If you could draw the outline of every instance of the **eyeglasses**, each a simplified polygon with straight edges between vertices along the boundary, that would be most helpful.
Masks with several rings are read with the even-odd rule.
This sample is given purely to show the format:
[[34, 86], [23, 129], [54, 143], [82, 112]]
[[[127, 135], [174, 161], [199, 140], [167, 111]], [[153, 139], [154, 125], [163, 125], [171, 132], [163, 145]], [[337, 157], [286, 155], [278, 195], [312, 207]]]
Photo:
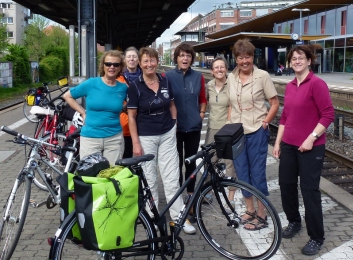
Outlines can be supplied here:
[[186, 58], [191, 59], [192, 57], [192, 55], [188, 54], [180, 54], [179, 57], [182, 58]]
[[293, 62], [299, 61], [303, 61], [307, 59], [306, 57], [292, 57], [291, 60]]
[[139, 58], [135, 55], [130, 55], [125, 57], [128, 59], [135, 59]]
[[114, 67], [118, 67], [122, 64], [120, 63], [116, 63], [108, 62], [104, 62], [104, 65], [108, 67], [111, 67], [113, 65]]
[[141, 63], [145, 65], [149, 64], [147, 63], [156, 64], [157, 62], [157, 60], [156, 59], [153, 59], [149, 60], [142, 60]]
[[156, 115], [163, 114], [164, 112], [164, 107], [163, 100], [160, 98], [156, 96], [155, 95], [155, 99], [150, 103], [149, 111], [149, 115]]

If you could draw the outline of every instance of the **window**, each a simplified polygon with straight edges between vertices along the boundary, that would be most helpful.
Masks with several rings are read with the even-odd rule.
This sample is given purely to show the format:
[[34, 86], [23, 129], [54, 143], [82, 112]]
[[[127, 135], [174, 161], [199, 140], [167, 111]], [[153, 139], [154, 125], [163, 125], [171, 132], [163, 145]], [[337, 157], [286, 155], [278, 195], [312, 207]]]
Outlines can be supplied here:
[[11, 5], [8, 3], [0, 3], [0, 8], [9, 9], [11, 8]]
[[308, 26], [309, 28], [308, 24], [308, 20], [304, 20], [304, 34], [308, 34]]
[[221, 17], [234, 17], [234, 11], [232, 10], [229, 10], [225, 11], [221, 11]]
[[234, 26], [234, 23], [220, 23], [220, 28], [221, 30]]
[[241, 10], [240, 13], [240, 17], [251, 17], [252, 15], [252, 11], [250, 10]]
[[325, 34], [326, 21], [326, 17], [325, 16], [321, 16], [321, 34]]
[[13, 37], [13, 32], [6, 32], [8, 38], [13, 38], [14, 36]]
[[346, 11], [342, 11], [341, 16], [341, 35], [345, 35], [346, 34], [346, 30], [347, 16], [347, 11], [345, 10]]
[[0, 20], [3, 24], [13, 24], [13, 17], [5, 17], [1, 19]]

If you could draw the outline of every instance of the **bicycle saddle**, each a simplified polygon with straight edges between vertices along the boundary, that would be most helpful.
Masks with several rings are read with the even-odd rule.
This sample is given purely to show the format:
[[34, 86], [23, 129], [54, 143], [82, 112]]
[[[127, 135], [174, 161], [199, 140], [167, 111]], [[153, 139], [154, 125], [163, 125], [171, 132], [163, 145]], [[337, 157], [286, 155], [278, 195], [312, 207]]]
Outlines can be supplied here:
[[141, 156], [129, 158], [120, 159], [115, 162], [115, 165], [127, 166], [138, 165], [139, 163], [147, 161], [151, 161], [155, 156], [152, 154], [146, 154]]

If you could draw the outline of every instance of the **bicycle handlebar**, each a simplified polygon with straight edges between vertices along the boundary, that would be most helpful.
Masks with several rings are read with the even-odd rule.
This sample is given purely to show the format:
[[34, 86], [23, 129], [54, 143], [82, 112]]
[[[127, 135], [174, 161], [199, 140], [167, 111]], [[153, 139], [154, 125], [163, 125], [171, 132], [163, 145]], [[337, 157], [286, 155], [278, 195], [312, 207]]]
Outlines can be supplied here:
[[1, 130], [7, 133], [16, 137], [20, 138], [26, 142], [29, 141], [33, 143], [40, 144], [41, 146], [45, 146], [52, 147], [58, 150], [59, 151], [66, 151], [75, 152], [78, 150], [74, 147], [61, 147], [60, 145], [56, 145], [45, 142], [40, 139], [37, 139], [31, 138], [15, 131], [11, 129], [6, 126], [1, 126]]
[[19, 133], [11, 129], [6, 126], [2, 126], [1, 129], [3, 131], [11, 135], [15, 136], [19, 136]]
[[216, 146], [215, 142], [209, 144], [203, 145], [201, 147], [202, 150], [200, 151], [196, 154], [189, 157], [185, 159], [185, 163], [189, 165], [190, 164], [194, 162], [198, 159], [204, 157], [205, 153], [209, 153], [213, 148], [214, 150]]

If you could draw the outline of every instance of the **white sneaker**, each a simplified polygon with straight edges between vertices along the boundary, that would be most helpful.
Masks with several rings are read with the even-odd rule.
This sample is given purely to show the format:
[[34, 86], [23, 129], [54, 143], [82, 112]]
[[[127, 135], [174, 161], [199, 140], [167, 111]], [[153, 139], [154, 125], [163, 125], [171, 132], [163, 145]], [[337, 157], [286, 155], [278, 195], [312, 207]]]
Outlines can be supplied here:
[[195, 234], [196, 232], [196, 230], [194, 226], [192, 225], [188, 219], [186, 219], [186, 220], [183, 227], [183, 231], [187, 234]]

